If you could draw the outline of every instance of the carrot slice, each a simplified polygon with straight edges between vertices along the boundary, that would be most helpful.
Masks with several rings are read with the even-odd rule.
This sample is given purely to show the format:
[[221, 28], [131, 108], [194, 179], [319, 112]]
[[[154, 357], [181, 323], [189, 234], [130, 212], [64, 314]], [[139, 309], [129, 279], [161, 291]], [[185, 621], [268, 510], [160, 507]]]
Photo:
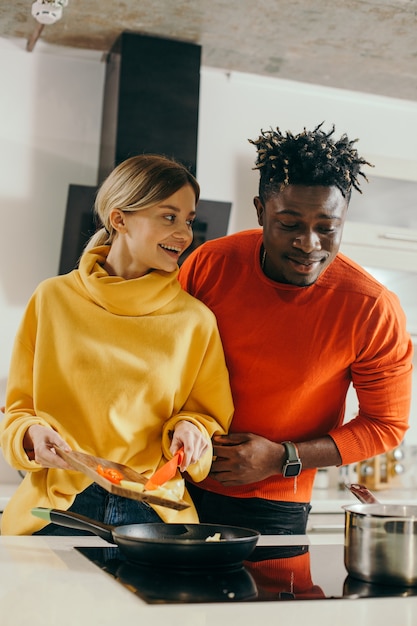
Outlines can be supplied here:
[[124, 478], [123, 474], [118, 470], [114, 468], [105, 468], [99, 464], [96, 468], [97, 473], [98, 473], [105, 478], [114, 484], [119, 484]]

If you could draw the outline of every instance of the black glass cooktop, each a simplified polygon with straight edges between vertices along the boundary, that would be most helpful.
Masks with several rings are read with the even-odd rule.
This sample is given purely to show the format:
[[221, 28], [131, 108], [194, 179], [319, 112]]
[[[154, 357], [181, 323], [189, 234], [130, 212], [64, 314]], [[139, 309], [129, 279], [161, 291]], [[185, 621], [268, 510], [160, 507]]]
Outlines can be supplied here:
[[230, 568], [198, 570], [183, 570], [145, 566], [131, 563], [122, 555], [117, 547], [89, 548], [76, 548], [79, 552], [125, 587], [149, 604], [273, 601], [319, 600], [345, 598], [357, 599], [366, 597], [397, 596], [417, 595], [417, 588], [406, 588], [367, 583], [348, 576], [343, 564], [343, 545], [299, 545], [270, 547], [257, 546], [251, 556], [243, 565]]

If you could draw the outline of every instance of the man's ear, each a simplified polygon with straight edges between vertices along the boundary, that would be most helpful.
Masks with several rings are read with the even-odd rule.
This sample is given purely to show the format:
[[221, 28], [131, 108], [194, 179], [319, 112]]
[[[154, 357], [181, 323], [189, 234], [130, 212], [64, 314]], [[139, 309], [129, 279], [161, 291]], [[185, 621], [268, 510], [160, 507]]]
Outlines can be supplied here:
[[125, 216], [124, 212], [119, 209], [111, 209], [109, 216], [109, 221], [114, 230], [120, 233], [126, 232], [126, 223]]
[[256, 196], [253, 201], [256, 209], [258, 220], [258, 224], [263, 227], [263, 221], [264, 207], [259, 197], [260, 196]]

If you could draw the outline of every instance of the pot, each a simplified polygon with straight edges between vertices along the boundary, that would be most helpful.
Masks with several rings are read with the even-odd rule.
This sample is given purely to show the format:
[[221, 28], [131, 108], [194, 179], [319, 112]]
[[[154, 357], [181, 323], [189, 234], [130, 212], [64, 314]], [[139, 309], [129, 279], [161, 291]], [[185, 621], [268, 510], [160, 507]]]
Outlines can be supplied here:
[[345, 519], [344, 559], [346, 570], [353, 577], [370, 583], [409, 586], [417, 586], [417, 505], [405, 504], [383, 504], [363, 485], [352, 484], [346, 486], [363, 504], [344, 505]]
[[[38, 507], [32, 510], [32, 514], [53, 523], [67, 527], [90, 532], [117, 546], [127, 559], [134, 563], [179, 569], [184, 568], [192, 568], [199, 569], [229, 567], [239, 565], [252, 553], [258, 541], [260, 534], [257, 530], [238, 527], [212, 524], [178, 524], [156, 523], [133, 524], [120, 526], [111, 526], [68, 511]], [[220, 534], [220, 540], [206, 540]]]

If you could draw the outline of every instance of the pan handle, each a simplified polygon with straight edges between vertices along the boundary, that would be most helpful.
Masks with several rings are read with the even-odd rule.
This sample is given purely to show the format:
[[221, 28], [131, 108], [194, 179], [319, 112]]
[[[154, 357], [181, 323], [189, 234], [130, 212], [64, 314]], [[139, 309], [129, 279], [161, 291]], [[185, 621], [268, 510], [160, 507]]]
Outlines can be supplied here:
[[90, 532], [113, 544], [114, 542], [113, 536], [112, 532], [115, 526], [107, 525], [79, 514], [63, 510], [53, 509], [41, 507], [36, 507], [31, 510], [32, 514], [51, 523], [54, 523], [66, 527]]
[[347, 489], [364, 504], [380, 504], [380, 502], [366, 486], [359, 484], [351, 483], [353, 484], [345, 484], [345, 488]]

